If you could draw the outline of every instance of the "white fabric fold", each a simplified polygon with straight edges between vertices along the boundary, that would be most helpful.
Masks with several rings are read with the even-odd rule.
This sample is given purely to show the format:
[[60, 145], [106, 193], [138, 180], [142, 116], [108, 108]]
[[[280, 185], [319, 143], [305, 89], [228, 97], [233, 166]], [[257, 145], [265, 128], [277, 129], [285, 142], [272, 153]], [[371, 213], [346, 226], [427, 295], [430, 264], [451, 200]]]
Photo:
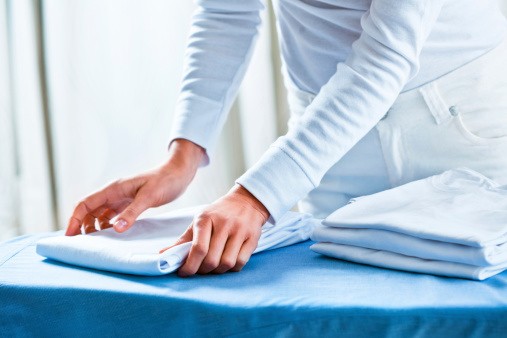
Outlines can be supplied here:
[[499, 273], [507, 269], [507, 262], [500, 265], [484, 267], [452, 262], [433, 260], [428, 260], [416, 257], [407, 256], [387, 251], [380, 250], [376, 250], [360, 247], [330, 243], [321, 242], [313, 245], [309, 248], [315, 252], [332, 257], [353, 262], [385, 268], [450, 277], [456, 277], [477, 280], [483, 280]]
[[374, 194], [353, 199], [349, 204], [335, 211], [323, 221], [324, 225], [335, 227], [382, 229], [405, 234], [421, 238], [479, 247], [483, 247], [505, 243], [507, 239], [507, 189], [501, 186], [492, 180], [468, 168], [457, 168], [443, 173]]
[[443, 173], [371, 195], [352, 199], [349, 204], [337, 210], [322, 222], [312, 235], [311, 239], [320, 242], [310, 247], [313, 251], [334, 257], [360, 263], [395, 269], [446, 276], [482, 280], [507, 269], [507, 188], [468, 168], [457, 168]]
[[311, 240], [319, 242], [327, 242], [345, 245], [358, 246], [376, 250], [383, 250], [426, 259], [447, 261], [480, 266], [492, 266], [507, 262], [507, 243], [482, 248], [463, 245], [432, 240], [427, 240], [416, 237], [385, 230], [371, 229], [336, 228], [325, 226], [318, 226], [311, 236]]
[[[112, 228], [85, 235], [79, 235], [71, 237], [63, 236], [48, 237], [37, 242], [36, 251], [39, 255], [68, 264], [108, 271], [139, 275], [163, 275], [176, 271], [184, 262], [190, 250], [191, 242], [179, 245], [160, 254], [158, 252], [174, 243], [191, 223], [193, 218], [204, 206], [198, 206], [168, 213], [155, 217], [138, 220], [130, 229], [123, 233], [118, 233]], [[275, 224], [267, 222], [262, 229], [262, 233], [257, 248], [254, 253], [286, 246], [307, 240], [320, 221], [313, 218], [308, 214], [289, 212]]]

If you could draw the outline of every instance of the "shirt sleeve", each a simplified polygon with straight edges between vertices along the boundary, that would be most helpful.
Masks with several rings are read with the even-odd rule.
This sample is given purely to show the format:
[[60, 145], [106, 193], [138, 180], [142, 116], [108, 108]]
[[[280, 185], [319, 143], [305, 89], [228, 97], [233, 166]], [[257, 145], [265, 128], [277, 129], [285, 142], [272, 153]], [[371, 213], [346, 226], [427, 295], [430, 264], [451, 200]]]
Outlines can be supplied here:
[[259, 27], [261, 23], [260, 12], [265, 7], [260, 0], [196, 0], [198, 7], [193, 16], [190, 34], [185, 53], [183, 79], [172, 125], [169, 143], [178, 138], [182, 138], [192, 141], [207, 150], [201, 166], [207, 165], [242, 80], [245, 74], [252, 55]]
[[236, 181], [247, 189], [268, 209], [275, 222], [300, 199], [317, 186], [328, 169], [334, 164], [366, 134], [381, 118], [393, 103], [406, 83], [417, 74], [419, 67], [418, 59], [424, 42], [428, 36], [440, 12], [443, 0], [373, 0], [370, 8], [361, 19], [362, 33], [352, 46], [352, 51], [346, 61], [337, 65], [336, 72], [322, 88], [296, 125], [284, 136], [275, 141], [257, 163]]

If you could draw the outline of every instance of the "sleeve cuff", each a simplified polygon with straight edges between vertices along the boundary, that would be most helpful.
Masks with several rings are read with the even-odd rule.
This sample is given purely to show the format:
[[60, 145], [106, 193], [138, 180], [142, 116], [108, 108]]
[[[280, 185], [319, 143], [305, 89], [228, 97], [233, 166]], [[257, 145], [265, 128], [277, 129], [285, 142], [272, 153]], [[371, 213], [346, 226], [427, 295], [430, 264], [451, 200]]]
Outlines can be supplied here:
[[285, 152], [280, 148], [272, 145], [268, 150], [255, 165], [239, 178], [235, 181], [244, 187], [262, 203], [270, 213], [270, 218], [275, 222], [279, 220], [286, 212], [311, 190], [315, 187], [300, 166]]
[[218, 122], [218, 116], [215, 112], [221, 109], [220, 103], [209, 100], [197, 100], [183, 99], [177, 104], [175, 117], [172, 124], [168, 146], [174, 140], [179, 138], [188, 140], [204, 148], [206, 153], [199, 167], [207, 166], [210, 162], [219, 133]]

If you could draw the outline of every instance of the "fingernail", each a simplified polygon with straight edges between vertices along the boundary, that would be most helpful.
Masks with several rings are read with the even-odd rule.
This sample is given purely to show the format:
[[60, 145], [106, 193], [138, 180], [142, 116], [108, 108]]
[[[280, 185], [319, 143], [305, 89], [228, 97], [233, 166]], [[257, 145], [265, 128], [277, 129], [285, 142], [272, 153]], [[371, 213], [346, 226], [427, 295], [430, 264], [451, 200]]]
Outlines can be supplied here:
[[128, 224], [124, 219], [120, 219], [115, 222], [114, 226], [117, 230], [121, 231], [125, 230]]

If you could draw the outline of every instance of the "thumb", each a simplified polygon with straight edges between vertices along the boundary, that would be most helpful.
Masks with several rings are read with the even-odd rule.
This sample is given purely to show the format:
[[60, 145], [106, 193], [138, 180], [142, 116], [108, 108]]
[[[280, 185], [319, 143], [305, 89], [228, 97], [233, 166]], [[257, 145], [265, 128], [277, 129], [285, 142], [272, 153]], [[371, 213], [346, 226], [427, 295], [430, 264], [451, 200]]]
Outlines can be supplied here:
[[123, 232], [129, 229], [133, 224], [140, 214], [150, 207], [147, 199], [137, 196], [118, 216], [117, 220], [114, 224], [114, 229], [118, 232]]
[[176, 246], [184, 243], [189, 242], [193, 240], [193, 228], [191, 224], [184, 233], [177, 239], [175, 243], [174, 243], [170, 246], [163, 249], [159, 251], [159, 255], [160, 254], [169, 249]]

